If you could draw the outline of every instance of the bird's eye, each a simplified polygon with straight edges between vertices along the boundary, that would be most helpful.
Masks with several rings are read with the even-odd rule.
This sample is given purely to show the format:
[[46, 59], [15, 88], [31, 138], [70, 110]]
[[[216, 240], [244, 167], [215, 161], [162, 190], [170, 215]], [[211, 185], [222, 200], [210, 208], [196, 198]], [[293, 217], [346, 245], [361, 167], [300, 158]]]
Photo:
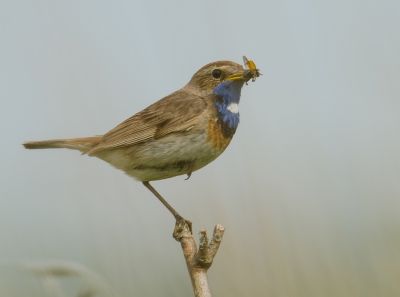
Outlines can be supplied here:
[[212, 77], [216, 79], [220, 78], [222, 74], [221, 70], [217, 69], [214, 69], [212, 72]]

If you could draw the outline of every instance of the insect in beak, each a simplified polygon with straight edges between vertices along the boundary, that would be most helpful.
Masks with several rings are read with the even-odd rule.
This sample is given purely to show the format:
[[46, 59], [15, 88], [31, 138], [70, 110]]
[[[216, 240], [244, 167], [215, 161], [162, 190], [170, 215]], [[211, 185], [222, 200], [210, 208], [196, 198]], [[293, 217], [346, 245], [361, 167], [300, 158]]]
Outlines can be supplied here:
[[243, 74], [243, 77], [247, 83], [251, 78], [253, 83], [254, 82], [258, 76], [262, 75], [256, 67], [255, 63], [251, 60], [248, 60], [244, 55], [243, 57], [244, 65], [246, 69]]

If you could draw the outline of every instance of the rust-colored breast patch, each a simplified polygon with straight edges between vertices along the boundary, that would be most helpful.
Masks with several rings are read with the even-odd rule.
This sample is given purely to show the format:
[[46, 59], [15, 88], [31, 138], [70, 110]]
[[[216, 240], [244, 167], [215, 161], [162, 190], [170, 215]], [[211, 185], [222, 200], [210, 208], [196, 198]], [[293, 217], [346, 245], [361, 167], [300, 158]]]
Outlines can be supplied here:
[[207, 128], [207, 139], [211, 144], [214, 147], [222, 151], [224, 151], [229, 144], [232, 138], [233, 137], [225, 137], [222, 133], [222, 129], [218, 122], [214, 120], [210, 120], [208, 123]]

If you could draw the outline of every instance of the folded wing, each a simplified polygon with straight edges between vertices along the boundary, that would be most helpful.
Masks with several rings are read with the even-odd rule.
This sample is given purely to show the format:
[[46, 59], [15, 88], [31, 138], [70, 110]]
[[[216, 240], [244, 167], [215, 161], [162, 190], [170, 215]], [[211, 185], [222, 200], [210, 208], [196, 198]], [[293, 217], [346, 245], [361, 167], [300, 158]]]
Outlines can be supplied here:
[[103, 136], [100, 143], [87, 153], [90, 154], [100, 151], [114, 148], [125, 147], [140, 143], [151, 139], [155, 139], [174, 132], [182, 132], [187, 130], [196, 124], [196, 121], [207, 108], [207, 101], [196, 95], [181, 90], [170, 95], [151, 105], [145, 109], [126, 120]]

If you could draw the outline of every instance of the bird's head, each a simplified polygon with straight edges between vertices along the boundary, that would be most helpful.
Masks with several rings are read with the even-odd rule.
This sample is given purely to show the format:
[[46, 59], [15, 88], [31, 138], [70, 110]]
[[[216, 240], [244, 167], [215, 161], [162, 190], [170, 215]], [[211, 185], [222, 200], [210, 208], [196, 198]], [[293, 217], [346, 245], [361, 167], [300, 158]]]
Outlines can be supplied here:
[[213, 62], [206, 65], [196, 72], [188, 84], [189, 87], [196, 88], [205, 93], [213, 93], [214, 89], [219, 85], [225, 82], [229, 83], [229, 84], [233, 83], [241, 87], [245, 83], [249, 80], [258, 77], [260, 74], [256, 68], [256, 72], [252, 69], [246, 69], [241, 65], [237, 63], [230, 61], [216, 61], [218, 62]]
[[208, 64], [195, 73], [186, 87], [190, 88], [196, 92], [203, 94], [201, 95], [211, 96], [217, 109], [221, 123], [228, 126], [234, 132], [239, 123], [239, 109], [238, 105], [240, 100], [242, 86], [250, 80], [255, 81], [255, 79], [261, 75], [259, 71], [256, 67], [253, 61], [249, 61], [246, 57], [243, 57], [245, 68], [241, 65], [230, 61], [219, 61]]

